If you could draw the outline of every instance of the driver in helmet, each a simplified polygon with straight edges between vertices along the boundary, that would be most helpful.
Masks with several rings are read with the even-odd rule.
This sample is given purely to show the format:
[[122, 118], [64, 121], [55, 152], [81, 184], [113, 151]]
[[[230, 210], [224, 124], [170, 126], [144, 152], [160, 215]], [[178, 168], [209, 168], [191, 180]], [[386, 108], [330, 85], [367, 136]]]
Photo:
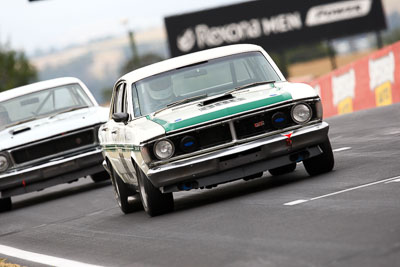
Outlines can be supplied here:
[[149, 82], [149, 89], [148, 91], [150, 96], [153, 100], [153, 110], [158, 110], [164, 107], [168, 104], [173, 102], [177, 99], [173, 91], [171, 77], [169, 76], [164, 76], [162, 77], [154, 78], [153, 80]]

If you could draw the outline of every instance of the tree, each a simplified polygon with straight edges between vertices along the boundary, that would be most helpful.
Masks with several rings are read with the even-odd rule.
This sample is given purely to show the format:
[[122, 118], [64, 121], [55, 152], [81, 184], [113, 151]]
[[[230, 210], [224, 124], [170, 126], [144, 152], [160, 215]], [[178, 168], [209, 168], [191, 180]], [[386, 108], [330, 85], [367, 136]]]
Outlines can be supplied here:
[[158, 62], [164, 60], [164, 58], [156, 54], [152, 53], [148, 53], [141, 56], [137, 59], [136, 60], [134, 56], [124, 64], [121, 70], [122, 74], [124, 74], [132, 71], [139, 68]]
[[384, 35], [384, 43], [385, 45], [389, 45], [394, 43], [400, 40], [400, 28], [396, 28], [388, 32]]
[[13, 88], [21, 86], [37, 81], [37, 71], [35, 67], [31, 65], [24, 53], [5, 48], [0, 45], [0, 92]]
[[126, 73], [130, 72], [134, 70], [154, 63], [164, 60], [164, 58], [156, 54], [152, 53], [148, 53], [140, 56], [138, 52], [133, 32], [129, 30], [128, 35], [129, 37], [130, 47], [132, 55], [130, 59], [123, 65], [121, 69], [121, 73], [122, 75]]

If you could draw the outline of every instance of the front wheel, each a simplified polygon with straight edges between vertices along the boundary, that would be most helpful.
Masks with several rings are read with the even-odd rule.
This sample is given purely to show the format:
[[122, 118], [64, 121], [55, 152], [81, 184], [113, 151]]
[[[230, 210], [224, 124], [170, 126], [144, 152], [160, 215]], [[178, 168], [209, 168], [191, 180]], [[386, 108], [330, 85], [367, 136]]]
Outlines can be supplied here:
[[[142, 207], [140, 201], [138, 201], [138, 193], [134, 190], [124, 183], [120, 177], [113, 168], [111, 168], [112, 176], [111, 174], [111, 179], [113, 186], [116, 200], [117, 200], [119, 206], [123, 213], [127, 214], [130, 213], [140, 210]], [[129, 199], [130, 197], [134, 199]]]
[[0, 199], [0, 212], [4, 212], [9, 211], [12, 209], [12, 202], [10, 197], [6, 197], [8, 198], [4, 198]]
[[138, 168], [137, 173], [139, 186], [139, 190], [144, 210], [145, 210], [147, 214], [151, 217], [159, 215], [173, 211], [174, 207], [173, 193], [163, 193], [157, 188], [153, 186], [153, 185], [144, 173]]
[[334, 166], [334, 157], [329, 139], [327, 139], [324, 143], [320, 144], [320, 148], [321, 148], [323, 153], [317, 156], [303, 161], [304, 166], [309, 175], [312, 176], [328, 172], [332, 170]]

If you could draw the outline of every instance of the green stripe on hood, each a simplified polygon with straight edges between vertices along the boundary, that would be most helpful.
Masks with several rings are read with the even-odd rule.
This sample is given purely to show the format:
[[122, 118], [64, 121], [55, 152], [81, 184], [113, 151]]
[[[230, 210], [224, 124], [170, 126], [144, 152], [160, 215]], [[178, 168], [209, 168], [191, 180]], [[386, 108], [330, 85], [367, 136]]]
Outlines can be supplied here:
[[183, 128], [213, 120], [228, 116], [258, 108], [278, 103], [284, 101], [291, 100], [292, 98], [291, 94], [287, 92], [278, 95], [255, 101], [231, 107], [228, 107], [223, 109], [208, 113], [198, 116], [184, 120], [170, 123], [164, 120], [157, 118], [150, 118], [150, 116], [147, 116], [148, 119], [159, 124], [164, 128], [166, 132]]

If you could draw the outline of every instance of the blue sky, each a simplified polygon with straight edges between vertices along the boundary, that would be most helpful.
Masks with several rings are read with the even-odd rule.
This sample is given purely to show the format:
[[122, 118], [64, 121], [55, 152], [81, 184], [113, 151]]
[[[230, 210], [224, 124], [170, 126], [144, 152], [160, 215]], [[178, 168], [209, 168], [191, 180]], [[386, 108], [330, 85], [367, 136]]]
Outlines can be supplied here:
[[[35, 2], [28, 2], [28, 0], [0, 0], [0, 43], [9, 42], [12, 48], [25, 50], [29, 54], [38, 49], [47, 50], [53, 47], [58, 49], [73, 44], [85, 43], [89, 40], [109, 36], [116, 36], [124, 34], [128, 27], [136, 31], [141, 31], [150, 28], [163, 26], [163, 18], [167, 16], [225, 5], [248, 1], [246, 0], [142, 0], [47, 0]], [[124, 25], [123, 21], [128, 21]]]

